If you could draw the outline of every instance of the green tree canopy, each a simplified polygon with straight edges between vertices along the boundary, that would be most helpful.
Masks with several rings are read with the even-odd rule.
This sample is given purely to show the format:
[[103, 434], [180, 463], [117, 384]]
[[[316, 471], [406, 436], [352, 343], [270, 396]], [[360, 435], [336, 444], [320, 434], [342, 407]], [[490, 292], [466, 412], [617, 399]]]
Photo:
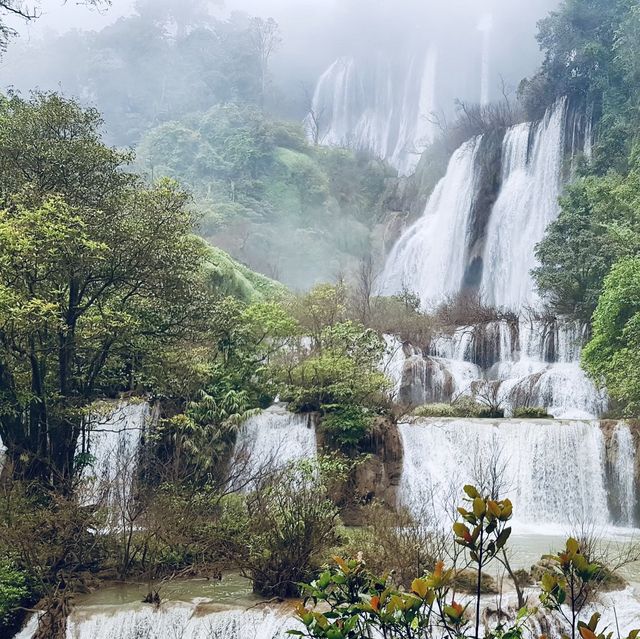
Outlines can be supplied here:
[[188, 196], [169, 181], [148, 188], [126, 170], [128, 157], [100, 143], [98, 115], [56, 95], [37, 95], [27, 101], [15, 96], [0, 102], [0, 198], [0, 373], [3, 391], [0, 401], [0, 433], [16, 473], [28, 477], [37, 477], [53, 485], [69, 485], [76, 472], [76, 442], [86, 424], [82, 409], [96, 397], [138, 384], [137, 373], [146, 354], [189, 336], [201, 336], [209, 297], [204, 270], [205, 246], [192, 235], [193, 219], [186, 206]]
[[622, 256], [633, 254], [640, 250], [640, 171], [636, 168], [626, 178], [613, 173], [603, 177], [592, 176], [579, 180], [569, 187], [561, 202], [561, 214], [550, 226], [545, 237], [537, 246], [536, 254], [540, 264], [533, 274], [540, 291], [546, 295], [554, 311], [563, 314], [567, 313], [589, 322], [602, 290], [604, 279], [614, 262]]
[[605, 382], [609, 393], [620, 405], [624, 414], [637, 416], [640, 406], [640, 257], [631, 257], [622, 260], [616, 264], [605, 280], [603, 292], [594, 315], [593, 337], [583, 351], [583, 364], [590, 374], [598, 381]]

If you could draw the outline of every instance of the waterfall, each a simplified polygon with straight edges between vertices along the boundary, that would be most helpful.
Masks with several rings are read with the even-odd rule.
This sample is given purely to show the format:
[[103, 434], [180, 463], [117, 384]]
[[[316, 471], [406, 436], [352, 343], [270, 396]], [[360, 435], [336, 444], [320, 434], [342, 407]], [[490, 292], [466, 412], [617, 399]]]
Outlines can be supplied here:
[[423, 302], [437, 303], [460, 289], [465, 268], [465, 241], [475, 190], [475, 162], [481, 139], [477, 137], [461, 146], [450, 159], [445, 177], [438, 183], [427, 204], [423, 216], [407, 230], [393, 248], [387, 260], [381, 279], [381, 295], [391, 295], [407, 289], [418, 294]]
[[122, 402], [114, 409], [109, 407], [105, 415], [94, 414], [88, 418], [89, 425], [88, 448], [92, 461], [85, 469], [83, 475], [85, 483], [81, 492], [81, 499], [84, 504], [102, 503], [116, 505], [116, 500], [125, 499], [129, 495], [135, 475], [141, 438], [151, 417], [150, 405], [146, 402]]
[[244, 423], [238, 434], [233, 457], [236, 469], [241, 469], [242, 481], [256, 477], [269, 468], [277, 468], [298, 460], [316, 457], [317, 449], [316, 434], [311, 415], [292, 413], [286, 410], [286, 405], [276, 404], [257, 415], [250, 418]]
[[553, 109], [549, 110], [542, 122], [535, 124], [523, 124], [513, 127], [507, 132], [503, 145], [502, 188], [493, 209], [487, 231], [483, 276], [481, 291], [483, 299], [488, 305], [507, 308], [518, 311], [528, 306], [536, 306], [538, 302], [530, 272], [536, 265], [535, 246], [543, 237], [546, 228], [558, 215], [562, 171], [564, 156], [564, 126], [566, 115], [566, 100], [560, 100]]
[[369, 151], [377, 157], [385, 159], [403, 175], [412, 173], [433, 134], [433, 129], [428, 117], [434, 110], [437, 52], [434, 47], [429, 47], [426, 54], [413, 57], [409, 60], [392, 60], [380, 54], [376, 60], [363, 62], [351, 57], [338, 58], [320, 77], [315, 89], [310, 112], [304, 121], [311, 141], [330, 146], [346, 147]]
[[490, 58], [491, 34], [493, 27], [493, 16], [490, 14], [485, 14], [481, 19], [477, 27], [478, 31], [482, 33], [481, 73], [481, 81], [480, 104], [484, 106], [488, 105], [490, 101]]
[[[106, 612], [80, 608], [71, 615], [66, 634], [68, 639], [164, 639], [287, 639], [287, 630], [297, 628], [296, 622], [283, 611], [267, 608], [261, 609], [204, 611], [189, 605], [169, 604], [162, 606], [160, 610], [154, 610], [151, 606], [123, 607], [119, 606]], [[38, 625], [35, 617], [15, 639], [31, 639]]]
[[[530, 272], [535, 265], [535, 245], [543, 238], [546, 227], [558, 216], [564, 154], [565, 124], [567, 113], [567, 102], [563, 99], [548, 111], [541, 122], [520, 124], [509, 128], [503, 140], [501, 186], [484, 232], [485, 240], [481, 292], [485, 304], [519, 312], [527, 306], [535, 306], [538, 302]], [[381, 293], [386, 294], [398, 293], [403, 287], [419, 294], [424, 306], [431, 306], [442, 301], [444, 297], [460, 292], [466, 267], [467, 243], [471, 236], [472, 210], [476, 204], [477, 181], [483, 159], [479, 152], [481, 136], [463, 144], [452, 156], [445, 177], [440, 181], [429, 199], [423, 216], [404, 232], [389, 254], [381, 279]]]
[[426, 356], [419, 350], [406, 345], [405, 349], [410, 353], [405, 362], [399, 396], [400, 403], [411, 405], [434, 402], [449, 402], [460, 395], [472, 395], [475, 386], [489, 382], [498, 384], [498, 400], [509, 416], [518, 408], [533, 407], [546, 408], [550, 415], [563, 419], [595, 419], [606, 412], [608, 401], [605, 391], [597, 388], [580, 367], [579, 362], [581, 346], [584, 340], [584, 327], [578, 322], [559, 321], [547, 322], [520, 317], [516, 320], [501, 320], [473, 326], [458, 327], [449, 334], [444, 333], [433, 337]]
[[541, 529], [550, 524], [568, 526], [588, 523], [601, 526], [611, 523], [608, 507], [604, 457], [605, 453], [604, 437], [597, 422], [535, 420], [495, 422], [491, 420], [446, 420], [423, 419], [399, 424], [404, 450], [404, 461], [400, 491], [400, 500], [418, 516], [423, 514], [425, 506], [433, 506], [438, 521], [446, 523], [453, 496], [455, 505], [459, 501], [462, 488], [466, 483], [482, 484], [482, 478], [490, 479], [492, 468], [499, 470], [501, 495], [514, 501], [514, 521], [537, 526]]
[[637, 501], [636, 490], [636, 449], [630, 427], [627, 423], [621, 422], [615, 426], [612, 439], [615, 455], [612, 470], [613, 489], [615, 493], [616, 501], [619, 505], [620, 513], [618, 524], [632, 528], [634, 524], [635, 506]]

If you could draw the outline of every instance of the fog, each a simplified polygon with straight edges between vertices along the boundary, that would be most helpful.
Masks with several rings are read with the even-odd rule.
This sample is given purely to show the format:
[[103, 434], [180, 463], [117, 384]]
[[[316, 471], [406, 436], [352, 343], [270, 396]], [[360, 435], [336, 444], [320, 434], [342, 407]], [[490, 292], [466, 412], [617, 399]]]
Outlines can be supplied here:
[[[194, 193], [203, 217], [203, 235], [251, 267], [299, 289], [349, 270], [375, 244], [376, 202], [350, 201], [355, 174], [345, 178], [346, 194], [337, 192], [306, 208], [306, 192], [315, 175], [319, 191], [341, 180], [330, 179], [311, 144], [303, 158], [298, 151], [305, 144], [301, 127], [279, 139], [277, 145], [289, 148], [269, 152], [259, 170], [243, 173], [243, 164], [229, 173], [235, 155], [227, 150], [225, 141], [242, 129], [253, 135], [256, 116], [301, 123], [308, 113], [323, 115], [315, 137], [306, 124], [309, 143], [365, 151], [365, 156], [386, 161], [385, 167], [405, 176], [415, 171], [421, 153], [436, 138], [438, 125], [455, 118], [459, 100], [475, 104], [515, 97], [519, 81], [537, 71], [542, 57], [535, 38], [537, 23], [561, 0], [235, 0], [114, 0], [108, 9], [98, 10], [62, 0], [42, 0], [40, 18], [28, 24], [14, 20], [11, 24], [19, 33], [0, 60], [0, 92], [10, 88], [25, 93], [35, 89], [60, 91], [98, 109], [104, 116], [104, 135], [107, 143], [136, 149], [139, 163], [135, 168], [145, 174], [175, 176]], [[279, 26], [279, 42], [264, 65], [252, 16], [275, 19]], [[216, 109], [239, 109], [242, 115], [233, 121]], [[303, 181], [297, 186], [292, 176], [297, 169]]]
[[[455, 98], [478, 102], [481, 96], [480, 71], [483, 33], [480, 27], [489, 19], [488, 97], [493, 100], [500, 96], [504, 85], [513, 91], [520, 80], [533, 72], [541, 59], [535, 38], [536, 22], [558, 4], [559, 0], [382, 0], [229, 0], [222, 2], [195, 0], [173, 0], [174, 6], [183, 7], [206, 4], [213, 15], [221, 17], [237, 12], [273, 18], [280, 24], [283, 42], [273, 60], [272, 69], [279, 84], [289, 93], [302, 83], [313, 84], [321, 72], [339, 55], [369, 56], [376, 52], [392, 55], [402, 49], [426, 47], [428, 43], [435, 42], [439, 50], [438, 108], [449, 111]], [[99, 30], [135, 12], [136, 0], [113, 0], [110, 7], [99, 10], [60, 0], [42, 0], [40, 19], [27, 24], [14, 19], [12, 25], [19, 31], [22, 45], [53, 38], [53, 34], [76, 29]], [[47, 66], [40, 77], [37, 73], [25, 73], [24, 48], [17, 54], [15, 42], [13, 49], [0, 63], [0, 86], [12, 85], [22, 90], [30, 88], [34, 81], [41, 87], [64, 86], [67, 58], [57, 60], [55, 46], [49, 48]], [[171, 4], [170, 0], [161, 0], [160, 4]]]

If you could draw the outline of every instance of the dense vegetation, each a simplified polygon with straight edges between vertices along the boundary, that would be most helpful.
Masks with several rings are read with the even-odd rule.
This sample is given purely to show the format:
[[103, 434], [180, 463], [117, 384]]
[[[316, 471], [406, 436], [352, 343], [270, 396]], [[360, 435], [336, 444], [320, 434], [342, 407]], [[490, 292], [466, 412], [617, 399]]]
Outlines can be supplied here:
[[[593, 120], [595, 137], [592, 157], [585, 159], [578, 176], [561, 201], [562, 212], [536, 250], [541, 265], [534, 273], [540, 290], [548, 296], [553, 312], [572, 315], [587, 323], [594, 318], [594, 339], [585, 353], [585, 364], [598, 382], [606, 380], [609, 393], [625, 414], [635, 414], [637, 408], [628, 375], [634, 366], [630, 337], [622, 337], [622, 331], [632, 331], [633, 301], [623, 296], [628, 289], [617, 284], [623, 271], [630, 287], [636, 274], [629, 267], [640, 248], [638, 218], [640, 188], [638, 166], [639, 85], [640, 51], [638, 44], [640, 17], [637, 3], [626, 0], [566, 0], [559, 9], [541, 22], [539, 40], [546, 56], [540, 73], [521, 85], [521, 95], [532, 114], [560, 96], [567, 96], [573, 108], [584, 111]], [[623, 315], [613, 320], [611, 306], [621, 306]], [[626, 374], [629, 384], [620, 381]], [[617, 328], [612, 332], [614, 320]]]
[[[42, 596], [44, 614], [38, 636], [54, 637], [63, 632], [71, 593], [106, 568], [123, 577], [133, 574], [155, 577], [174, 569], [204, 570], [235, 566], [251, 577], [258, 592], [290, 594], [336, 540], [337, 510], [315, 480], [303, 491], [292, 483], [284, 503], [282, 470], [265, 470], [256, 476], [246, 475], [242, 461], [228, 467], [238, 424], [281, 394], [299, 410], [324, 412], [329, 446], [354, 452], [370, 430], [372, 415], [385, 410], [386, 377], [376, 369], [385, 347], [377, 332], [358, 322], [355, 304], [343, 286], [322, 286], [299, 299], [271, 280], [254, 273], [193, 234], [196, 220], [186, 193], [166, 177], [148, 185], [130, 170], [133, 156], [102, 143], [100, 115], [56, 94], [34, 94], [29, 100], [12, 95], [0, 99], [0, 247], [0, 375], [0, 437], [7, 450], [2, 469], [1, 586], [7, 598], [1, 624], [8, 628], [20, 619], [18, 608]], [[99, 428], [102, 410], [95, 402], [127, 392], [161, 400], [162, 412], [139, 465], [136, 451], [118, 451], [124, 484], [137, 487], [119, 492], [116, 484], [100, 497], [91, 492], [93, 429]], [[291, 563], [292, 536], [274, 550], [267, 566], [262, 551], [274, 525], [291, 526], [292, 518], [309, 518], [316, 533], [293, 526], [301, 554]], [[318, 472], [335, 482], [342, 471], [335, 464]], [[237, 493], [251, 482], [255, 489], [244, 497]], [[282, 582], [287, 565], [296, 570]]]
[[[504, 318], [478, 300], [452, 299], [431, 316], [421, 311], [419, 299], [407, 291], [391, 298], [377, 298], [371, 246], [376, 225], [384, 221], [385, 198], [395, 175], [383, 162], [352, 150], [322, 148], [307, 141], [302, 127], [270, 113], [269, 55], [280, 41], [276, 24], [235, 14], [227, 20], [212, 19], [199, 1], [176, 14], [173, 3], [137, 2], [135, 14], [96, 34], [70, 33], [59, 40], [77, 56], [74, 91], [100, 103], [109, 121], [111, 142], [136, 146], [135, 153], [107, 145], [99, 112], [56, 93], [0, 96], [0, 437], [7, 450], [0, 473], [0, 632], [13, 630], [35, 602], [44, 613], [36, 639], [63, 637], [72, 594], [110, 577], [145, 579], [151, 584], [174, 573], [208, 575], [233, 568], [249, 578], [255, 591], [267, 597], [293, 596], [306, 581], [311, 598], [329, 605], [332, 612], [298, 609], [309, 637], [358, 637], [374, 627], [388, 637], [429, 637], [436, 622], [451, 636], [472, 636], [465, 611], [452, 594], [463, 583], [479, 598], [485, 566], [495, 559], [508, 572], [523, 606], [521, 586], [503, 551], [510, 532], [511, 503], [467, 486], [468, 503], [454, 529], [458, 563], [448, 571], [437, 561], [451, 548], [409, 512], [391, 513], [376, 502], [364, 509], [368, 525], [353, 535], [341, 529], [339, 495], [353, 490], [353, 478], [379, 422], [394, 422], [393, 388], [381, 368], [387, 331], [423, 347], [440, 328]], [[594, 118], [597, 143], [562, 200], [562, 213], [537, 249], [541, 264], [535, 275], [554, 312], [592, 321], [592, 339], [584, 353], [585, 366], [630, 416], [640, 410], [640, 274], [639, 251], [640, 169], [637, 147], [640, 11], [627, 0], [569, 0], [541, 24], [540, 41], [546, 56], [540, 73], [520, 87], [523, 104], [533, 116], [562, 95]], [[246, 452], [236, 450], [238, 426], [278, 397], [294, 411], [315, 414], [327, 456], [311, 462], [250, 470]], [[145, 398], [157, 408], [157, 420], [141, 451], [118, 450], [119, 484], [92, 493], [95, 453], [91, 440], [116, 398]], [[570, 540], [542, 579], [542, 604], [560, 614], [570, 596], [572, 634], [595, 639], [597, 623], [581, 621], [576, 611], [601, 584], [606, 567], [581, 543]], [[484, 404], [466, 400], [419, 409], [420, 416], [502, 416], [489, 392]], [[337, 568], [323, 568], [333, 548], [357, 551], [359, 545], [369, 561], [339, 560]], [[453, 137], [477, 132], [491, 123], [468, 110], [468, 128], [453, 131]], [[519, 638], [529, 613], [523, 612], [511, 629], [501, 624], [495, 636]], [[492, 121], [502, 130], [512, 116], [497, 110]], [[519, 417], [544, 417], [542, 409], [522, 408]], [[439, 166], [426, 166], [422, 179], [431, 184]], [[0, 2], [0, 17], [17, 3]], [[388, 567], [397, 570], [393, 577], [377, 577]], [[353, 494], [360, 507], [372, 496]], [[307, 292], [293, 293], [275, 279]], [[11, 35], [0, 26], [0, 45]], [[468, 565], [477, 566], [469, 588]]]
[[155, 177], [169, 176], [188, 186], [194, 195], [197, 208], [203, 215], [200, 233], [252, 267], [298, 289], [307, 288], [315, 282], [332, 280], [339, 274], [352, 270], [355, 263], [369, 252], [371, 231], [381, 220], [382, 210], [381, 201], [389, 178], [395, 174], [382, 162], [348, 150], [313, 146], [306, 141], [302, 125], [272, 119], [253, 105], [225, 104], [158, 126], [144, 135], [138, 148], [139, 169]]

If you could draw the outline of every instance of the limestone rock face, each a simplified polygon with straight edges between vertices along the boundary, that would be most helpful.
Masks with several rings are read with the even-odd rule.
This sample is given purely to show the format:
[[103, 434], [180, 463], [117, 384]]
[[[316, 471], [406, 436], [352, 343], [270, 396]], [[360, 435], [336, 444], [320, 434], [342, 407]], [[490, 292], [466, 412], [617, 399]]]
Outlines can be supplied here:
[[605, 445], [605, 469], [609, 490], [608, 494], [609, 510], [614, 521], [620, 525], [633, 527], [640, 524], [640, 420], [601, 420], [600, 427], [603, 433]]
[[400, 435], [395, 422], [390, 418], [379, 418], [375, 424], [365, 446], [365, 459], [356, 465], [346, 486], [343, 501], [344, 508], [343, 517], [346, 524], [355, 525], [360, 523], [360, 511], [363, 506], [375, 500], [384, 504], [391, 509], [396, 508], [397, 498], [397, 493], [401, 478], [403, 453]]

